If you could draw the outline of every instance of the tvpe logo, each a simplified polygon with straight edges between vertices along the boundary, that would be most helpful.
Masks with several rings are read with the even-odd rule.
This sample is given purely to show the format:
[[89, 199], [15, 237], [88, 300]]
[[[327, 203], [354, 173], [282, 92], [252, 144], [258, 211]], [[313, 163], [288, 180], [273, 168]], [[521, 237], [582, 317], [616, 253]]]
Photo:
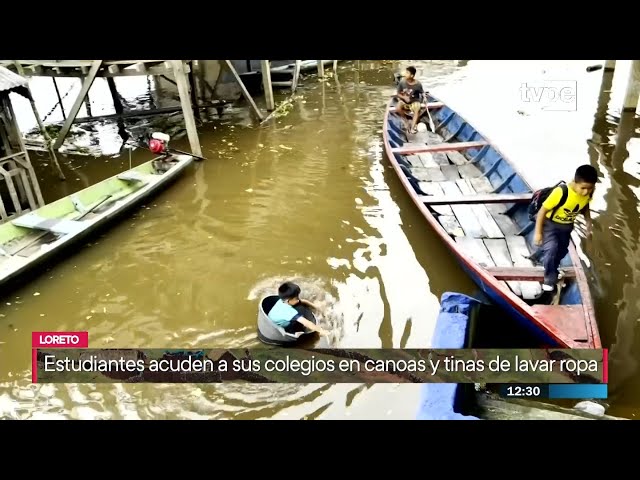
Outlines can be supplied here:
[[577, 82], [570, 80], [547, 80], [536, 82], [526, 82], [521, 84], [520, 91], [520, 96], [522, 101], [527, 104], [539, 104], [542, 110], [551, 111], [577, 111]]
[[32, 332], [32, 348], [88, 348], [88, 332]]

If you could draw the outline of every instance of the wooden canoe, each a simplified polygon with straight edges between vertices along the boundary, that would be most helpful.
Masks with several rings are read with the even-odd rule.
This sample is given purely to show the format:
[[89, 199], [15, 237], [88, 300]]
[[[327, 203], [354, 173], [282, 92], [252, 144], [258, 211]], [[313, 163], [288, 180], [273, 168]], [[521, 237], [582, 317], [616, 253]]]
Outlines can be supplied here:
[[14, 282], [18, 283], [25, 279], [25, 274], [31, 272], [46, 261], [50, 260], [118, 216], [128, 211], [164, 187], [186, 168], [194, 159], [186, 154], [152, 160], [25, 214], [0, 225], [0, 286], [5, 288]]
[[[561, 265], [565, 285], [558, 300], [540, 303], [543, 268], [534, 266], [527, 257], [533, 252], [533, 223], [528, 219], [527, 208], [533, 190], [505, 155], [465, 119], [437, 98], [429, 95], [427, 104], [437, 132], [406, 133], [401, 119], [395, 112], [396, 98], [392, 97], [385, 112], [383, 133], [386, 155], [409, 195], [426, 220], [456, 257], [460, 264], [487, 296], [538, 337], [543, 345], [564, 348], [602, 348], [591, 296], [584, 271], [573, 242]], [[421, 122], [428, 126], [427, 115], [422, 114]]]

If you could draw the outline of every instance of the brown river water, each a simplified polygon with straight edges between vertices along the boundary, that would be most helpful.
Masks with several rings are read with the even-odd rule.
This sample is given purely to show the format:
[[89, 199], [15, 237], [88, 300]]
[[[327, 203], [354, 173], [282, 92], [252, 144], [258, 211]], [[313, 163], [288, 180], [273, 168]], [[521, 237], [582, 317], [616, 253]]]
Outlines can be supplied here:
[[[18, 290], [6, 293], [0, 307], [0, 418], [143, 419], [254, 419], [415, 418], [421, 385], [223, 384], [130, 384], [62, 385], [31, 384], [31, 331], [89, 331], [91, 347], [196, 348], [257, 347], [256, 326], [257, 300], [288, 278], [300, 283], [304, 295], [322, 305], [321, 321], [333, 331], [321, 345], [357, 348], [429, 348], [442, 292], [475, 293], [475, 287], [423, 221], [401, 187], [383, 153], [381, 129], [386, 100], [394, 92], [393, 73], [413, 63], [427, 89], [449, 103], [496, 143], [537, 188], [571, 176], [577, 166], [591, 161], [603, 175], [593, 206], [595, 231], [592, 240], [581, 240], [604, 344], [611, 349], [609, 414], [635, 419], [640, 413], [639, 349], [640, 288], [637, 278], [639, 229], [640, 144], [637, 124], [631, 114], [624, 117], [618, 132], [619, 114], [627, 71], [626, 62], [619, 62], [611, 93], [600, 94], [602, 72], [586, 73], [585, 67], [600, 61], [471, 61], [457, 66], [452, 61], [346, 61], [322, 83], [314, 75], [304, 79], [291, 112], [260, 128], [251, 121], [246, 107], [236, 107], [198, 128], [206, 162], [196, 163], [170, 188]], [[148, 151], [118, 152], [121, 142], [113, 125], [96, 127], [105, 157], [60, 156], [68, 181], [55, 180], [44, 156], [33, 155], [47, 202], [152, 158]], [[552, 79], [572, 81], [577, 89], [576, 103], [557, 112], [523, 100], [521, 84]], [[119, 92], [126, 98], [145, 98], [147, 79], [118, 79]], [[92, 115], [112, 113], [109, 92], [101, 85], [92, 99]], [[31, 83], [44, 115], [56, 102], [41, 78]], [[22, 126], [32, 121], [26, 104], [14, 103]], [[171, 145], [188, 151], [184, 137]], [[601, 146], [589, 147], [588, 138]]]

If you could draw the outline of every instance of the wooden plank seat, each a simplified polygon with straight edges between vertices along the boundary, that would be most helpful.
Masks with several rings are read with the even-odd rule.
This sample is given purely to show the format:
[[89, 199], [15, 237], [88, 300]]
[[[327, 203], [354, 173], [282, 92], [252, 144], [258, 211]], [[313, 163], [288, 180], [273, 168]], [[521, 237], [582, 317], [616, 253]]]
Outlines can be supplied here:
[[[544, 268], [540, 267], [486, 267], [487, 272], [491, 274], [499, 280], [535, 281], [544, 281]], [[565, 278], [576, 278], [575, 270], [572, 266], [568, 268], [561, 268], [559, 269]]]
[[411, 155], [419, 153], [454, 151], [458, 151], [472, 148], [476, 148], [488, 145], [488, 142], [484, 141], [474, 141], [470, 142], [465, 142], [445, 143], [426, 145], [415, 145], [392, 148], [391, 151], [398, 154], [405, 155]]
[[83, 229], [84, 227], [81, 222], [73, 220], [53, 218], [45, 218], [33, 213], [29, 213], [18, 218], [12, 221], [12, 224], [16, 226], [38, 230], [48, 231], [57, 234], [65, 235], [75, 233]]
[[450, 196], [430, 195], [420, 195], [420, 200], [429, 205], [471, 204], [511, 203], [528, 202], [532, 199], [532, 193], [527, 193], [525, 194], [487, 194], [465, 195]]
[[150, 175], [146, 175], [141, 173], [134, 170], [130, 170], [132, 171], [125, 172], [117, 175], [117, 179], [128, 182], [148, 182]]
[[[441, 102], [430, 102], [427, 104], [422, 103], [422, 108], [427, 108], [430, 110], [441, 108], [445, 105]], [[388, 110], [391, 112], [395, 112], [395, 107], [393, 107]]]

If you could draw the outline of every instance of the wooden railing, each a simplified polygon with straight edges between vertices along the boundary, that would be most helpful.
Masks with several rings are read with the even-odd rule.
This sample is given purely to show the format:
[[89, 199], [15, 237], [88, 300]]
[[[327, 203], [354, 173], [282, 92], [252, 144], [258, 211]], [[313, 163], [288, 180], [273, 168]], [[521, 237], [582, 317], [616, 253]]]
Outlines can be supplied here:
[[[0, 183], [0, 193], [5, 193], [9, 196], [12, 206], [5, 206], [4, 198], [0, 194], [0, 222], [4, 223], [6, 221], [43, 206], [44, 202], [34, 170], [30, 162], [26, 152], [19, 152], [0, 158], [0, 177], [6, 187], [6, 192], [2, 192], [2, 183]], [[24, 206], [28, 203], [28, 207]]]

